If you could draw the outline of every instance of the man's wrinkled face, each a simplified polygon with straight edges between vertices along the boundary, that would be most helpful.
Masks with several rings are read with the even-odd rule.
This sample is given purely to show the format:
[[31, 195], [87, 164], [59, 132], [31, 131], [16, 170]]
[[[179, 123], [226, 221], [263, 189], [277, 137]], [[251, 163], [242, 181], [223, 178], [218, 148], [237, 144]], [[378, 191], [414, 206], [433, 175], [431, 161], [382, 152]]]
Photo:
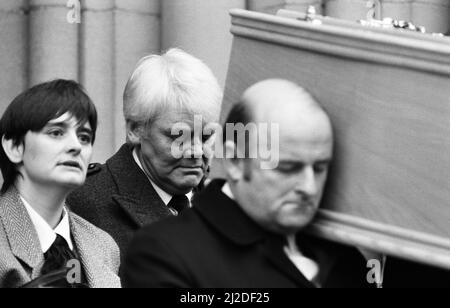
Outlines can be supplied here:
[[[157, 185], [170, 194], [185, 194], [198, 186], [200, 182], [205, 175], [205, 171], [209, 164], [209, 160], [206, 154], [211, 152], [209, 139], [212, 135], [204, 135], [202, 130], [207, 123], [201, 123], [202, 127], [195, 129], [194, 124], [194, 115], [186, 111], [166, 111], [156, 118], [141, 131], [140, 138], [140, 152], [144, 167], [151, 178]], [[184, 147], [182, 155], [174, 156], [172, 150], [174, 143], [181, 137], [181, 133], [174, 133], [173, 128], [181, 126], [185, 132], [190, 131], [189, 140], [183, 142], [187, 142], [192, 146]]]

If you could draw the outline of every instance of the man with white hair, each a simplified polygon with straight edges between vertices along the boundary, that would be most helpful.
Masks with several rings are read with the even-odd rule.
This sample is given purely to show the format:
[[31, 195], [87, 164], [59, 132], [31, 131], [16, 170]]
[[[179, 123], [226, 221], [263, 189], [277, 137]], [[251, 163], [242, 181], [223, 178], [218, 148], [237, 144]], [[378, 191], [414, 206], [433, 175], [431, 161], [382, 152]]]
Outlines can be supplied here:
[[[218, 121], [221, 107], [222, 91], [210, 69], [200, 60], [178, 49], [172, 49], [161, 55], [151, 55], [142, 59], [128, 81], [124, 92], [123, 109], [126, 122], [127, 143], [103, 165], [94, 164], [90, 168], [90, 173], [86, 185], [71, 195], [68, 202], [73, 211], [107, 232], [115, 239], [121, 249], [122, 257], [126, 254], [126, 248], [135, 231], [144, 225], [152, 223], [166, 217], [175, 216], [181, 211], [189, 206], [193, 190], [201, 185], [209, 167], [210, 135], [204, 135], [202, 131], [204, 126]], [[183, 147], [182, 155], [173, 155], [172, 146], [179, 136], [173, 133], [173, 128], [181, 124], [187, 130], [192, 132], [187, 141], [188, 147]], [[199, 121], [202, 127], [195, 130], [194, 125], [198, 125]]]
[[[125, 287], [263, 288], [286, 287], [368, 287], [366, 263], [363, 257], [356, 249], [311, 236], [304, 231], [312, 221], [319, 207], [333, 154], [333, 135], [330, 120], [325, 112], [308, 92], [288, 80], [269, 79], [259, 82], [245, 91], [240, 102], [233, 107], [225, 124], [248, 125], [278, 124], [279, 130], [258, 130], [256, 143], [239, 141], [239, 136], [246, 134], [244, 130], [226, 131], [224, 140], [225, 158], [223, 162], [227, 180], [213, 180], [194, 200], [195, 206], [178, 217], [168, 219], [141, 229], [131, 243], [123, 268], [122, 282]], [[257, 147], [267, 148], [268, 140], [278, 141], [279, 145], [278, 165], [271, 168], [263, 168], [264, 155], [252, 157], [250, 153]]]

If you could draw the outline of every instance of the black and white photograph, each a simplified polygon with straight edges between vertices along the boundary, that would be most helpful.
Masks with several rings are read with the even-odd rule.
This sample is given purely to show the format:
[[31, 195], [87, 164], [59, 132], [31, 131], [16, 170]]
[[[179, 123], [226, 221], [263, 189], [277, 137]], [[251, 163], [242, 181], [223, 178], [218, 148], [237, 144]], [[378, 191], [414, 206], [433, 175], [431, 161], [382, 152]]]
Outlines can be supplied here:
[[279, 303], [298, 296], [297, 288], [450, 288], [450, 0], [0, 0], [0, 288], [129, 288], [166, 289], [148, 294], [172, 304], [208, 306]]

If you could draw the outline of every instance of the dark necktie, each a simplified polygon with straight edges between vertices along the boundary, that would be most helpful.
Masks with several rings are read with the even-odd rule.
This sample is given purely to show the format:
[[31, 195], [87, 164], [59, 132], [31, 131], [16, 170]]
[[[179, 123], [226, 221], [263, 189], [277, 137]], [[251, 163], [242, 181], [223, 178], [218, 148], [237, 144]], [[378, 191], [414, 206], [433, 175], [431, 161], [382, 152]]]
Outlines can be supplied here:
[[41, 276], [22, 286], [22, 288], [87, 288], [84, 277], [84, 272], [80, 273], [81, 283], [69, 283], [68, 277], [69, 269], [67, 265], [70, 260], [79, 259], [75, 252], [71, 251], [65, 239], [59, 235], [57, 235], [56, 239], [48, 251], [44, 254], [45, 260], [43, 267], [41, 271]]
[[75, 253], [71, 251], [65, 239], [61, 236], [57, 234], [57, 236], [54, 242], [48, 251], [44, 254], [45, 260], [44, 265], [42, 269], [42, 274], [44, 275], [54, 271], [65, 269], [67, 264], [70, 260], [77, 259]]
[[179, 213], [188, 208], [189, 208], [189, 202], [188, 198], [184, 195], [174, 195], [168, 204], [169, 207], [174, 209]]

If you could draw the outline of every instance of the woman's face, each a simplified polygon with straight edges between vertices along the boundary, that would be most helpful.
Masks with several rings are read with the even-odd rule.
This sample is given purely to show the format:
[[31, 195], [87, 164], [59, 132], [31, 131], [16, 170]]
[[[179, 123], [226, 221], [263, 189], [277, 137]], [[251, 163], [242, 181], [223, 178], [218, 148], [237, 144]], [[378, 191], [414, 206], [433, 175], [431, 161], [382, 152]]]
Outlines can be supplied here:
[[54, 186], [71, 188], [72, 189], [81, 186], [85, 181], [88, 167], [92, 154], [92, 147], [93, 133], [89, 123], [81, 125], [77, 123], [77, 119], [66, 113], [58, 118], [48, 122], [46, 126], [39, 132], [29, 132], [25, 135], [22, 152], [22, 162], [19, 166], [19, 171], [22, 175], [24, 181], [29, 181], [40, 186]]

